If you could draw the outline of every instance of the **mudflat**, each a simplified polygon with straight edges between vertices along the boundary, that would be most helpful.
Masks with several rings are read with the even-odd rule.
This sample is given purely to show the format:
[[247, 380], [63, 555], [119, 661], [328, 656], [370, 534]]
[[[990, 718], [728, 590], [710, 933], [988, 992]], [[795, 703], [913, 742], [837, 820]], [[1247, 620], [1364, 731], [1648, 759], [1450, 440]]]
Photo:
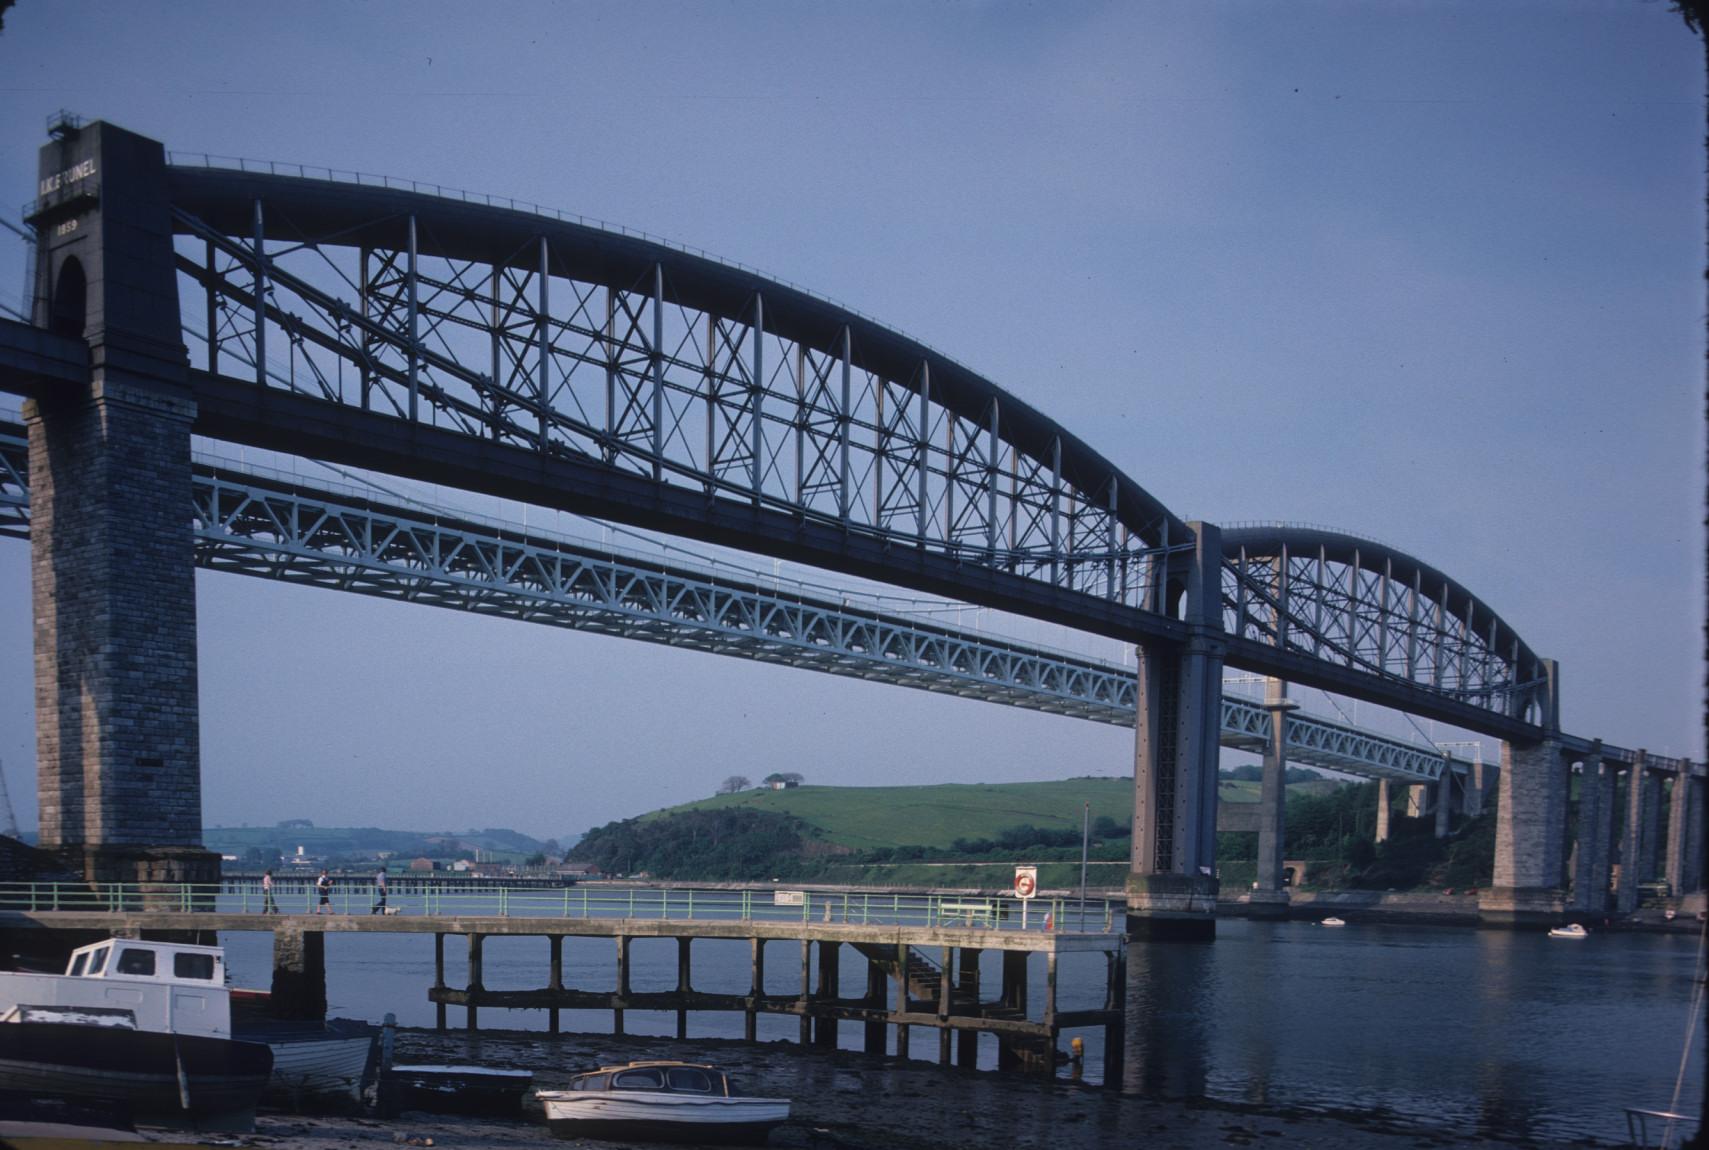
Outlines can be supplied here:
[[[1427, 1147], [1516, 1145], [1407, 1122], [1379, 1113], [1325, 1113], [1205, 1102], [1150, 1099], [1065, 1080], [1053, 1082], [840, 1051], [809, 1051], [790, 1043], [749, 1044], [715, 1039], [687, 1040], [571, 1034], [554, 1039], [526, 1031], [448, 1032], [406, 1030], [398, 1032], [397, 1061], [465, 1063], [533, 1070], [537, 1089], [560, 1089], [573, 1073], [596, 1065], [649, 1058], [677, 1058], [710, 1062], [725, 1068], [745, 1093], [791, 1098], [792, 1119], [772, 1133], [770, 1146], [870, 1150], [991, 1150], [1005, 1147], [1072, 1150], [1135, 1146], [1193, 1149], [1256, 1146], [1420, 1150]], [[542, 1110], [530, 1095], [516, 1120], [496, 1120], [406, 1112], [395, 1119], [264, 1114], [243, 1144], [328, 1150], [430, 1145], [442, 1148], [638, 1145], [555, 1139], [545, 1127]]]

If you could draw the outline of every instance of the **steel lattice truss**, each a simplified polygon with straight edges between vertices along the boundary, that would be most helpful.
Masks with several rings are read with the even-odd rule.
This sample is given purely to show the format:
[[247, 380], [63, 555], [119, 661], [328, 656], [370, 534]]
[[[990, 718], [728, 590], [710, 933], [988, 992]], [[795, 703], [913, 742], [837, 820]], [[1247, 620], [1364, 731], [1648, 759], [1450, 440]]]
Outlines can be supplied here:
[[230, 173], [175, 168], [174, 213], [187, 342], [206, 370], [545, 454], [583, 459], [632, 475], [863, 535], [1142, 609], [1154, 603], [1151, 558], [1191, 539], [1185, 525], [1076, 438], [964, 368], [887, 329], [801, 292], [698, 256], [556, 218], [390, 190], [345, 187], [297, 177], [244, 175], [240, 191], [220, 189]]
[[[194, 481], [195, 558], [205, 568], [505, 617], [878, 681], [1128, 727], [1134, 724], [1136, 676], [1119, 665], [1076, 658], [974, 633], [638, 559], [418, 508], [395, 508], [232, 469], [197, 463]], [[1440, 752], [1314, 716], [1292, 713], [1286, 723], [1289, 760], [1359, 775], [1423, 783], [1438, 778], [1446, 762]], [[14, 430], [0, 433], [0, 508], [19, 512], [8, 534], [27, 539], [27, 444]], [[1260, 752], [1269, 737], [1270, 713], [1258, 704], [1228, 695], [1222, 701], [1223, 745]]]
[[1438, 571], [1384, 545], [1323, 529], [1278, 526], [1229, 529], [1223, 532], [1223, 613], [1226, 632], [1278, 649], [1385, 678], [1404, 680], [1488, 709], [1525, 719], [1542, 676], [1538, 660], [1499, 616], [1462, 587]]

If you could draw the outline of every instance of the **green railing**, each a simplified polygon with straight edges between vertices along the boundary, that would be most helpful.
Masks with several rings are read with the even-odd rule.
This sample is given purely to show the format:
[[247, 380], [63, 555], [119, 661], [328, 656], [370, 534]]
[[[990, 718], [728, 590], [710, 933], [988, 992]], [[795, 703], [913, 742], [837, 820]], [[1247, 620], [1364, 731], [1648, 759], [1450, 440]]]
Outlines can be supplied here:
[[1114, 900], [1043, 896], [1026, 901], [1006, 896], [825, 889], [638, 887], [585, 884], [553, 888], [432, 884], [401, 878], [391, 883], [383, 907], [374, 883], [335, 879], [323, 906], [312, 882], [276, 880], [271, 904], [257, 881], [206, 884], [0, 883], [0, 911], [48, 912], [57, 911], [316, 915], [398, 915], [448, 917], [495, 917], [787, 922], [968, 928], [1108, 934], [1123, 929], [1124, 905]]

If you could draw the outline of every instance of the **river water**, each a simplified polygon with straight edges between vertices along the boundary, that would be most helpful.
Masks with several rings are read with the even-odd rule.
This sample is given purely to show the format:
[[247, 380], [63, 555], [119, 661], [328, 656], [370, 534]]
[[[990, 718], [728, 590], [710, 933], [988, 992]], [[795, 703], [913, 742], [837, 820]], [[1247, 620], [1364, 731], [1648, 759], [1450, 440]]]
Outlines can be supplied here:
[[[1544, 933], [1357, 924], [1338, 930], [1304, 922], [1253, 922], [1222, 919], [1213, 944], [1134, 944], [1129, 957], [1126, 1092], [1328, 1112], [1379, 1114], [1459, 1133], [1503, 1138], [1624, 1140], [1623, 1106], [1667, 1109], [1681, 1068], [1699, 951], [1693, 937], [1600, 933], [1582, 942], [1551, 940]], [[328, 995], [332, 1014], [378, 1021], [391, 1011], [405, 1027], [434, 1025], [432, 935], [327, 934]], [[484, 944], [484, 984], [490, 989], [534, 989], [547, 983], [547, 942], [542, 938], [490, 938]], [[746, 993], [749, 979], [748, 943], [699, 940], [694, 945], [694, 988], [708, 992]], [[610, 991], [615, 985], [615, 949], [609, 939], [570, 939], [564, 943], [564, 982], [577, 989]], [[1100, 955], [1066, 955], [1059, 969], [1059, 1009], [1093, 1008], [1102, 1000], [1104, 960]], [[271, 973], [271, 935], [231, 932], [223, 936], [234, 985], [266, 987]], [[637, 991], [672, 990], [676, 981], [676, 944], [667, 938], [633, 942], [631, 986]], [[799, 943], [774, 941], [767, 947], [766, 992], [800, 992]], [[1685, 1068], [1681, 1108], [1695, 1113], [1704, 1075], [1704, 1035], [1698, 1027]], [[481, 1009], [481, 1029], [545, 1029], [545, 1012]], [[740, 1038], [741, 1013], [691, 1015], [690, 1037]], [[627, 1033], [668, 1037], [676, 1033], [673, 1013], [628, 1011]], [[852, 998], [864, 992], [865, 964], [851, 950], [841, 963], [842, 993]], [[564, 1029], [610, 1033], [610, 1012], [563, 1012]], [[458, 937], [446, 938], [446, 982], [455, 987], [466, 983], [466, 954]], [[799, 1025], [794, 1017], [761, 1016], [761, 1041], [795, 1041]], [[1085, 1079], [1096, 1081], [1102, 1068], [1102, 1031], [1078, 1031], [1086, 1043]], [[937, 1034], [913, 1029], [910, 1056], [935, 1060]], [[999, 956], [988, 951], [981, 978], [988, 998], [999, 983]], [[1043, 960], [1034, 958], [1031, 1008], [1036, 1018], [1043, 1005]], [[980, 1065], [995, 1066], [995, 1042], [981, 1038]], [[860, 1026], [841, 1027], [842, 1046], [859, 1048]], [[448, 1009], [449, 1025], [462, 1027], [461, 1009]]]

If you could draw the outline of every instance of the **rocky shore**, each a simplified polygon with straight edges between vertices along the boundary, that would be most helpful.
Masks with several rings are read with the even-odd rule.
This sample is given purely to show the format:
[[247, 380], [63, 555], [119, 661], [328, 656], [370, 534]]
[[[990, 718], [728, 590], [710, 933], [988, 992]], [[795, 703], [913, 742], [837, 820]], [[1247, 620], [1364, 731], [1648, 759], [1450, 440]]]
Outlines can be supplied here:
[[[1067, 1081], [1043, 1082], [995, 1072], [971, 1072], [850, 1052], [809, 1053], [792, 1044], [570, 1035], [552, 1041], [526, 1032], [444, 1033], [406, 1030], [398, 1034], [398, 1060], [467, 1063], [531, 1069], [538, 1088], [560, 1088], [573, 1072], [601, 1063], [668, 1057], [713, 1062], [727, 1069], [746, 1092], [791, 1097], [793, 1119], [772, 1134], [772, 1147], [871, 1150], [1096, 1150], [1126, 1146], [1196, 1149], [1253, 1146], [1424, 1150], [1428, 1147], [1513, 1145], [1404, 1122], [1379, 1113], [1332, 1114], [1135, 1097]], [[264, 1115], [245, 1145], [313, 1150], [372, 1150], [395, 1145], [431, 1146], [442, 1149], [563, 1145], [547, 1132], [539, 1106], [530, 1098], [522, 1116], [512, 1121], [405, 1113], [396, 1119]], [[606, 1144], [582, 1140], [570, 1145], [599, 1146]]]

